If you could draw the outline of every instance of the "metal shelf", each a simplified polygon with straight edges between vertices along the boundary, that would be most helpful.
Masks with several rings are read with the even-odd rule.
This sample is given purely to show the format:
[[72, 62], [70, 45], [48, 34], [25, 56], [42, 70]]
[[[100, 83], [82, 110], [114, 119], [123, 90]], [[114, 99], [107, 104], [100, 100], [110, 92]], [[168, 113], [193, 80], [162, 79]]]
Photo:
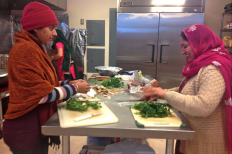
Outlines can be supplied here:
[[220, 37], [222, 40], [222, 32], [232, 32], [232, 29], [224, 29], [224, 24], [223, 26], [224, 22], [224, 15], [232, 15], [232, 13], [222, 13], [221, 24]]

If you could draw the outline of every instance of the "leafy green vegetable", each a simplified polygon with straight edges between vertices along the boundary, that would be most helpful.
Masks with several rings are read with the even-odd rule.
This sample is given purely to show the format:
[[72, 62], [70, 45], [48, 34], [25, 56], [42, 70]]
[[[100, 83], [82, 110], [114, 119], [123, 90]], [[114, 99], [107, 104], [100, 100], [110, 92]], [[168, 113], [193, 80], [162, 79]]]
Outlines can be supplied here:
[[119, 78], [117, 78], [113, 77], [113, 78], [103, 80], [100, 84], [105, 87], [109, 89], [116, 88], [123, 88], [124, 87]]
[[82, 111], [87, 111], [89, 107], [93, 108], [93, 109], [97, 110], [102, 107], [100, 103], [97, 102], [93, 103], [89, 103], [91, 102], [87, 100], [85, 103], [80, 101], [78, 101], [74, 98], [72, 98], [66, 103], [67, 104], [63, 107], [69, 110], [77, 111], [84, 112]]
[[171, 115], [170, 108], [167, 104], [156, 103], [144, 101], [145, 102], [142, 102], [138, 104], [133, 105], [132, 108], [140, 111], [135, 113], [136, 114], [138, 114], [145, 118], [152, 117], [158, 117], [163, 118], [169, 116], [167, 115]]
[[90, 79], [87, 83], [91, 84], [92, 83], [93, 84], [97, 84], [98, 80], [94, 79]]
[[91, 103], [89, 103], [91, 102], [87, 100], [86, 103], [87, 106], [91, 107], [96, 110], [97, 110], [102, 107], [100, 103], [99, 102]]

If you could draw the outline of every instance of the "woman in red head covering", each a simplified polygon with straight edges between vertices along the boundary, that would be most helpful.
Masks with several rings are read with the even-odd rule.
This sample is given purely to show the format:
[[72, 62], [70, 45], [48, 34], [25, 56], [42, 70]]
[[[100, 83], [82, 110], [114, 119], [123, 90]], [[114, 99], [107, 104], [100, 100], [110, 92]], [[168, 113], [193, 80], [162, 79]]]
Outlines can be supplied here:
[[31, 2], [25, 6], [22, 14], [21, 23], [23, 28], [19, 33], [15, 33], [14, 36], [15, 43], [10, 52], [8, 62], [8, 71], [9, 89], [10, 97], [7, 111], [4, 116], [5, 120], [3, 124], [3, 135], [4, 141], [9, 147], [13, 154], [48, 154], [48, 145], [60, 145], [59, 136], [44, 136], [41, 132], [41, 127], [56, 111], [56, 106], [61, 100], [66, 99], [78, 92], [85, 93], [89, 91], [90, 87], [84, 80], [76, 80], [70, 81], [68, 80], [59, 82], [56, 72], [47, 54], [42, 45], [48, 44], [57, 34], [55, 28], [58, 23], [57, 19], [53, 11], [47, 6], [41, 3], [35, 2]]
[[146, 93], [142, 99], [149, 100], [159, 97], [164, 98], [168, 103], [181, 112], [183, 116], [187, 119], [191, 126], [195, 131], [195, 136], [193, 140], [187, 141], [180, 141], [179, 153], [192, 154], [213, 154], [226, 153], [230, 154], [232, 150], [232, 104], [231, 97], [232, 61], [231, 56], [229, 53], [224, 47], [223, 41], [210, 29], [206, 26], [197, 24], [187, 28], [182, 32], [180, 40], [181, 52], [182, 55], [186, 56], [186, 65], [181, 74], [185, 77], [179, 87], [166, 90], [159, 87], [151, 90]]

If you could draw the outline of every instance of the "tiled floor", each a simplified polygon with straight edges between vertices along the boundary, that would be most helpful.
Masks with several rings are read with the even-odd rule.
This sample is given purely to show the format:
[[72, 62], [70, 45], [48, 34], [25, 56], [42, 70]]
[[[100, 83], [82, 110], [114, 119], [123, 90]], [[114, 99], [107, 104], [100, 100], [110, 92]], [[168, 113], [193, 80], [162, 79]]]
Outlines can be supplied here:
[[[83, 145], [86, 145], [87, 141], [87, 137], [85, 136], [72, 136], [70, 139], [70, 148], [71, 154], [78, 154], [80, 150], [81, 150]], [[149, 139], [151, 138], [147, 139], [148, 144], [156, 151], [156, 154], [165, 154], [165, 150], [166, 140], [162, 139]], [[9, 149], [8, 147], [4, 142], [2, 138], [0, 141], [0, 153], [3, 154], [12, 154]], [[62, 154], [62, 146], [60, 149], [56, 151], [55, 149], [49, 148], [49, 154]]]

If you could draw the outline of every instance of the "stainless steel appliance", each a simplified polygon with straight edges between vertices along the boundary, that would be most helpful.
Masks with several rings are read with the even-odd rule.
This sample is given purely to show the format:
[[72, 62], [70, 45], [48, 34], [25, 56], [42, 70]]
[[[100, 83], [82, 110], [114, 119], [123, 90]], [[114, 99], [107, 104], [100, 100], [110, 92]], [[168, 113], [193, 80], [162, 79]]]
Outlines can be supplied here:
[[[175, 0], [179, 3], [174, 4], [175, 1], [165, 0], [161, 2], [157, 0], [118, 0], [117, 17], [117, 38], [116, 61], [116, 66], [124, 69], [122, 70], [141, 70], [143, 74], [148, 74], [159, 81], [162, 88], [170, 88], [176, 86], [178, 86], [183, 78], [181, 74], [186, 61], [184, 56], [181, 55], [180, 38], [181, 31], [193, 24], [204, 24], [204, 0]], [[182, 12], [187, 11], [189, 12]]]

